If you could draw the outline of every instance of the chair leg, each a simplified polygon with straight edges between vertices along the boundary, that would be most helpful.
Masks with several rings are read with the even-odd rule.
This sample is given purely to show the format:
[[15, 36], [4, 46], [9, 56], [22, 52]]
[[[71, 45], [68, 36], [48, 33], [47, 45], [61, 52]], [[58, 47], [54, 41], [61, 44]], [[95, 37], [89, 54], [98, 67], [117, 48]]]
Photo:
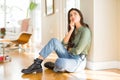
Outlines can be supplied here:
[[18, 47], [20, 53], [23, 49], [24, 52], [26, 50], [22, 48], [22, 44], [19, 44]]
[[25, 53], [25, 49], [22, 48], [22, 44], [19, 44], [18, 47], [11, 49], [9, 50], [17, 50], [17, 48], [19, 52], [24, 51]]

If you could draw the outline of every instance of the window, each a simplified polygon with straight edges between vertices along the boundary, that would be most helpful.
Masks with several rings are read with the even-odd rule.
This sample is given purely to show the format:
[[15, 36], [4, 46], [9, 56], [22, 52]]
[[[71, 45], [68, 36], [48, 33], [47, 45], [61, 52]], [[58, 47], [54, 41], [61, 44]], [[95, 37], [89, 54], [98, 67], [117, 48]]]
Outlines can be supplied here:
[[19, 28], [20, 26], [20, 25], [19, 21], [25, 18], [26, 18], [27, 14], [27, 10], [29, 6], [29, 0], [0, 0], [0, 20], [1, 18], [0, 22], [0, 24], [1, 22], [0, 27], [5, 27], [11, 29], [12, 29], [12, 32], [15, 28]]
[[80, 9], [80, 0], [67, 0], [66, 3], [66, 8], [68, 13], [69, 9], [73, 8], [77, 8]]

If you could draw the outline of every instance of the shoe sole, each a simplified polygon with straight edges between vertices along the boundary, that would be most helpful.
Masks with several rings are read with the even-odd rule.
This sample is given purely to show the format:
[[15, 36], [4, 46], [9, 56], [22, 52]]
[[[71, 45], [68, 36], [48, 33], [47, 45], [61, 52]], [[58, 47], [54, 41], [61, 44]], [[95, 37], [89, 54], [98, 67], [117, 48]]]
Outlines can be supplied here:
[[37, 70], [32, 70], [28, 72], [26, 72], [22, 71], [22, 73], [26, 74], [30, 74], [34, 72], [39, 73], [43, 71], [42, 69], [35, 69]]

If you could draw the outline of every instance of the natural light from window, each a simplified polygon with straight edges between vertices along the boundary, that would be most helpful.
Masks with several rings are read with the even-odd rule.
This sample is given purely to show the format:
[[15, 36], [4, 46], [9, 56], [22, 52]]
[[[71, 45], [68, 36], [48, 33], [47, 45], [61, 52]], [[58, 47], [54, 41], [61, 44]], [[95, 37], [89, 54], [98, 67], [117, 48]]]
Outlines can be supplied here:
[[0, 27], [12, 28], [10, 27], [20, 27], [20, 22], [19, 24], [20, 20], [21, 20], [25, 18], [26, 18], [27, 14], [27, 10], [29, 6], [29, 0], [0, 0], [0, 20], [1, 18], [0, 22], [0, 24], [1, 22]]

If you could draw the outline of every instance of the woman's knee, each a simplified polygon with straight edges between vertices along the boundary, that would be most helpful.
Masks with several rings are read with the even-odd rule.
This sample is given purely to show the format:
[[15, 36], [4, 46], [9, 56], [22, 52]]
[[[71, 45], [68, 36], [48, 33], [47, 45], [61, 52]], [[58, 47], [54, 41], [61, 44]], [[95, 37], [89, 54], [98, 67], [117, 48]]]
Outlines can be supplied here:
[[49, 41], [54, 41], [54, 42], [59, 40], [55, 38], [53, 38]]
[[52, 42], [55, 44], [61, 43], [60, 42], [58, 39], [54, 38], [53, 38], [49, 41]]

